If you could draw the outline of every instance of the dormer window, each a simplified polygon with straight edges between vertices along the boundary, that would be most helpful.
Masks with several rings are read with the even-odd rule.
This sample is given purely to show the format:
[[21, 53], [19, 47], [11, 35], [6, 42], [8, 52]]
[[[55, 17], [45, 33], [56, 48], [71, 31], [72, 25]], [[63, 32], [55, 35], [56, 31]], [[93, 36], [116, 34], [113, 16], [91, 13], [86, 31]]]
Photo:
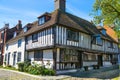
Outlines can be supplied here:
[[38, 24], [41, 25], [50, 20], [51, 16], [51, 14], [46, 12], [47, 13], [45, 13], [42, 15], [38, 17]]
[[23, 31], [24, 29], [24, 32], [27, 32], [27, 27], [24, 27]]
[[101, 30], [102, 34], [106, 35], [106, 30], [102, 29], [104, 30]]
[[39, 19], [39, 25], [41, 25], [45, 23], [45, 17], [44, 16], [40, 18]]
[[14, 31], [14, 37], [18, 36], [17, 35], [16, 31], [15, 33]]

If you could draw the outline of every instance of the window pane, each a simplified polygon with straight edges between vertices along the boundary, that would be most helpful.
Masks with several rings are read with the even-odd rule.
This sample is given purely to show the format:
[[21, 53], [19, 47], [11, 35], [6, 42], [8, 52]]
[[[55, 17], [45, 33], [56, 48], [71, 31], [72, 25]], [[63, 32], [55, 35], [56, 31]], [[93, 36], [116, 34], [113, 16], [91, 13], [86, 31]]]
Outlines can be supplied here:
[[17, 61], [20, 62], [21, 60], [21, 52], [18, 52], [18, 56]]
[[18, 41], [18, 47], [21, 47], [21, 44], [22, 40], [20, 38]]
[[43, 55], [42, 51], [35, 51], [34, 56], [34, 60], [37, 61], [38, 61], [42, 60], [43, 56]]
[[37, 41], [38, 39], [38, 34], [33, 34], [32, 37], [32, 41]]
[[78, 41], [79, 39], [79, 34], [76, 30], [76, 32], [71, 30], [67, 30], [67, 38], [68, 40], [72, 40], [75, 41], [73, 40]]
[[45, 17], [42, 17], [39, 19], [39, 23], [40, 25], [45, 23]]

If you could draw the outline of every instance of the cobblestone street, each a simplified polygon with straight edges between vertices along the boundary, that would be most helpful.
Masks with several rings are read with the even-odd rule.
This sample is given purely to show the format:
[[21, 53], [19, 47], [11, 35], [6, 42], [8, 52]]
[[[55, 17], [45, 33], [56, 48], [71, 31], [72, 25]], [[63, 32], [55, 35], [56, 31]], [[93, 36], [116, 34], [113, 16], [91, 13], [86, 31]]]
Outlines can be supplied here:
[[118, 67], [116, 66], [112, 66], [114, 67], [110, 67], [102, 68], [98, 70], [83, 71], [79, 71], [74, 73], [68, 73], [63, 75], [53, 76], [37, 76], [24, 73], [10, 70], [0, 69], [0, 80], [91, 80], [106, 79], [111, 79], [119, 76], [120, 71]]

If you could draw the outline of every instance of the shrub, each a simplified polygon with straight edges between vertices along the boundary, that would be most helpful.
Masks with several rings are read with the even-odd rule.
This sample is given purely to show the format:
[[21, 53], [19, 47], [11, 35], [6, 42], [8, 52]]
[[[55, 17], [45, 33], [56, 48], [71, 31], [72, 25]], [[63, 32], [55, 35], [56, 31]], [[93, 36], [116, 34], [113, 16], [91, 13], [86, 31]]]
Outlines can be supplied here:
[[21, 71], [27, 72], [31, 74], [38, 75], [53, 75], [51, 76], [55, 75], [55, 71], [54, 70], [45, 68], [45, 66], [43, 65], [33, 63], [32, 66], [30, 62], [31, 61], [26, 61], [22, 63], [18, 63], [18, 70]]
[[24, 70], [24, 62], [20, 62], [19, 64], [18, 62], [18, 70], [23, 72]]
[[43, 71], [42, 75], [51, 75], [51, 76], [55, 75], [55, 71], [54, 70], [45, 68]]
[[25, 72], [28, 72], [28, 68], [31, 64], [30, 60], [28, 60], [24, 62], [24, 68], [23, 68]]
[[30, 65], [27, 69], [28, 69], [28, 73], [36, 75], [38, 75], [42, 74], [44, 68], [41, 66], [34, 65]]

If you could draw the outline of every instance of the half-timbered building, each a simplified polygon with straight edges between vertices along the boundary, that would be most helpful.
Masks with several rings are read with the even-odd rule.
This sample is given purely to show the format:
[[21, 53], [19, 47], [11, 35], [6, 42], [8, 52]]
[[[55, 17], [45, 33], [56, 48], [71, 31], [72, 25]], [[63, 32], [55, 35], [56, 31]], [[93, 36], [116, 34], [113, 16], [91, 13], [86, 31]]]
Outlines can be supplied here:
[[[48, 67], [56, 70], [58, 72], [56, 73], [61, 73], [61, 71], [69, 71], [75, 69], [79, 69], [83, 67], [84, 66], [98, 65], [101, 66], [108, 66], [112, 65], [112, 61], [114, 58], [114, 56], [118, 54], [118, 43], [106, 34], [106, 30], [103, 29], [103, 30], [97, 28], [95, 25], [88, 21], [78, 17], [74, 15], [67, 12], [66, 11], [66, 0], [55, 0], [55, 10], [51, 13], [49, 13], [47, 12], [42, 15], [38, 17], [38, 20], [32, 23], [32, 26], [28, 31], [24, 32], [24, 36], [23, 34], [21, 35], [25, 37], [25, 51], [26, 55], [25, 60], [27, 59], [31, 60], [31, 63], [34, 63], [33, 62], [37, 64], [45, 65], [45, 67]], [[20, 38], [20, 36], [16, 37], [19, 38]]]
[[50, 67], [58, 71], [76, 69], [82, 68], [84, 66], [98, 65], [103, 66], [109, 66], [113, 64], [111, 63], [115, 54], [116, 56], [118, 52], [118, 46], [117, 42], [116, 42], [106, 34], [106, 31], [101, 31], [97, 29], [95, 25], [83, 19], [69, 13], [65, 11], [66, 1], [64, 0], [55, 0], [55, 11], [54, 11], [51, 13], [44, 13], [43, 15], [39, 16], [33, 27], [25, 34], [26, 38], [26, 52], [28, 53], [27, 58], [31, 60], [31, 62], [35, 62], [41, 64], [45, 64], [43, 65], [47, 66], [49, 62], [49, 65]]

